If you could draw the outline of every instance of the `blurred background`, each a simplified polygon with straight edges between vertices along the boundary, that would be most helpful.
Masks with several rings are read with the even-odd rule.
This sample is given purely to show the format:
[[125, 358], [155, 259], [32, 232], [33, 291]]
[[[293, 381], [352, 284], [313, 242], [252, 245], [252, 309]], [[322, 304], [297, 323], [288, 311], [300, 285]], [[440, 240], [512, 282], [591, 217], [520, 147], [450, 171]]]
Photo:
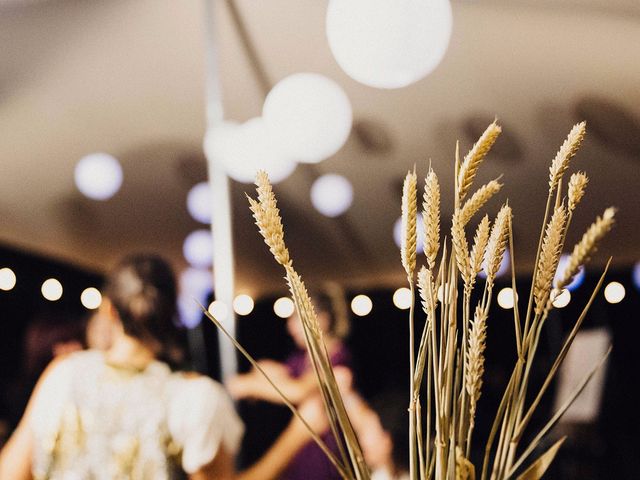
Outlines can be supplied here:
[[[347, 96], [334, 109], [351, 115], [340, 145], [323, 157], [271, 164], [289, 248], [299, 271], [314, 289], [330, 281], [339, 283], [352, 310], [352, 327], [348, 342], [354, 357], [356, 384], [366, 397], [405, 383], [407, 292], [394, 293], [405, 284], [397, 246], [402, 178], [415, 164], [420, 179], [432, 165], [442, 183], [444, 232], [452, 212], [455, 140], [464, 154], [495, 117], [504, 130], [478, 175], [477, 186], [502, 174], [505, 187], [486, 209], [493, 216], [506, 198], [513, 208], [516, 273], [526, 292], [544, 211], [549, 163], [574, 123], [587, 120], [587, 137], [571, 168], [586, 171], [590, 179], [585, 198], [574, 217], [567, 252], [594, 218], [609, 206], [619, 207], [616, 226], [571, 292], [568, 304], [555, 310], [544, 337], [544, 352], [556, 351], [591, 292], [608, 257], [613, 256], [612, 269], [584, 327], [613, 343], [612, 355], [582, 411], [574, 414], [557, 430], [573, 432], [549, 478], [630, 478], [637, 477], [640, 421], [631, 391], [640, 378], [636, 351], [640, 289], [640, 6], [636, 0], [527, 0], [453, 1], [440, 55], [429, 72], [402, 88], [373, 88], [347, 74], [328, 29], [326, 0], [215, 1], [115, 0], [105, 1], [1, 0], [0, 19], [0, 334], [0, 437], [12, 430], [44, 361], [54, 353], [87, 346], [86, 324], [100, 301], [99, 290], [104, 273], [127, 252], [153, 250], [170, 259], [182, 284], [181, 320], [197, 368], [220, 377], [216, 328], [204, 323], [193, 298], [212, 301], [212, 247], [211, 218], [215, 194], [206, 182], [216, 166], [208, 165], [204, 150], [227, 152], [224, 140], [235, 136], [221, 129], [211, 137], [212, 106], [220, 99], [225, 119], [243, 126], [243, 135], [269, 117], [268, 98], [277, 103], [274, 85], [301, 72], [320, 74]], [[234, 153], [229, 192], [237, 302], [213, 305], [220, 317], [235, 311], [238, 338], [257, 357], [284, 358], [293, 347], [285, 332], [286, 301], [274, 302], [287, 294], [281, 272], [254, 226], [244, 193], [253, 191], [245, 172], [235, 168], [247, 157], [271, 159], [269, 142], [247, 141], [254, 149]], [[491, 418], [515, 354], [508, 291], [494, 308], [489, 327], [488, 373], [480, 411]], [[286, 411], [264, 416], [260, 406], [241, 406], [248, 422], [270, 417], [271, 427], [246, 439], [256, 457], [286, 421]], [[584, 360], [578, 353], [560, 383], [578, 380]], [[540, 419], [550, 416], [560, 385], [549, 394]], [[305, 135], [304, 125], [286, 132], [293, 138]], [[498, 290], [511, 284], [507, 267]], [[542, 379], [548, 366], [542, 353], [539, 366]], [[489, 425], [479, 425], [478, 437], [484, 436]]]

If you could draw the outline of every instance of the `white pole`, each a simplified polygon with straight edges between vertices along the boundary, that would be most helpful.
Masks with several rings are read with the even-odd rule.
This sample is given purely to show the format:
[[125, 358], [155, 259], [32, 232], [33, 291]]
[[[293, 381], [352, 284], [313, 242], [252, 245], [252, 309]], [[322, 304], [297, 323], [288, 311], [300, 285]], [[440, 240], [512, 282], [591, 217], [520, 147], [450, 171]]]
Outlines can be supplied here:
[[[218, 159], [207, 157], [208, 165], [209, 183], [211, 187], [213, 204], [212, 212], [213, 258], [213, 275], [215, 299], [222, 302], [227, 306], [228, 314], [225, 319], [219, 319], [227, 330], [235, 337], [235, 314], [232, 306], [234, 295], [234, 259], [232, 229], [232, 215], [229, 180], [223, 169], [219, 167]], [[223, 120], [223, 110], [217, 58], [215, 33], [216, 29], [215, 0], [204, 0], [205, 18], [206, 52], [206, 99], [207, 128], [210, 129]], [[231, 342], [219, 333], [220, 369], [223, 382], [237, 372], [237, 359], [235, 349]]]

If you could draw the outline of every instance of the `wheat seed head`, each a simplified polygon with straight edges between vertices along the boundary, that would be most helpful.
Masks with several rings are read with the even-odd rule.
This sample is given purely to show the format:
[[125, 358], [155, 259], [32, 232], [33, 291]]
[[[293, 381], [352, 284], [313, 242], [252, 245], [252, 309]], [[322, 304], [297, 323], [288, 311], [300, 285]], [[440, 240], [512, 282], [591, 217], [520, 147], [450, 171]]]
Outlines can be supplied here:
[[562, 243], [566, 218], [566, 209], [563, 204], [555, 209], [551, 219], [547, 225], [540, 253], [534, 287], [535, 311], [539, 316], [546, 308], [552, 286], [552, 282], [556, 271], [562, 247]]
[[402, 209], [402, 239], [401, 254], [402, 264], [406, 272], [408, 277], [412, 277], [414, 273], [416, 264], [417, 232], [416, 224], [417, 220], [417, 177], [415, 172], [408, 171], [403, 184]]
[[509, 205], [505, 203], [500, 210], [497, 215], [492, 228], [487, 245], [485, 256], [486, 262], [487, 284], [492, 287], [497, 273], [500, 267], [506, 246], [509, 233], [509, 226], [511, 215], [511, 209]]
[[556, 286], [560, 290], [570, 283], [579, 270], [580, 266], [585, 265], [596, 250], [599, 242], [612, 228], [615, 220], [616, 209], [612, 207], [608, 207], [604, 212], [602, 216], [597, 217], [584, 234], [581, 239], [574, 247], [568, 263], [561, 277]]
[[289, 265], [291, 261], [288, 250], [284, 242], [284, 232], [279, 211], [277, 207], [277, 202], [267, 175], [264, 171], [259, 171], [257, 175], [256, 182], [258, 197], [258, 201], [249, 198], [250, 207], [263, 238], [277, 262], [284, 266]]
[[476, 406], [477, 402], [481, 395], [482, 379], [484, 372], [484, 353], [486, 346], [486, 327], [487, 313], [479, 306], [475, 309], [474, 318], [471, 322], [471, 329], [468, 342], [468, 347], [465, 358], [466, 362], [464, 379], [465, 383], [465, 387], [469, 396], [470, 402], [469, 406], [470, 410], [470, 422], [474, 421]]
[[435, 269], [437, 254], [439, 250], [440, 234], [440, 189], [437, 177], [434, 171], [430, 168], [427, 176], [425, 180], [425, 186], [423, 198], [423, 220], [425, 236], [424, 251], [430, 270]]
[[577, 152], [584, 138], [586, 130], [586, 122], [580, 122], [573, 127], [552, 162], [550, 169], [549, 182], [550, 192], [554, 191], [568, 167], [571, 159]]
[[498, 192], [499, 192], [503, 185], [496, 180], [492, 180], [478, 189], [464, 204], [462, 208], [461, 219], [463, 226], [467, 224], [471, 219], [490, 198]]
[[437, 302], [437, 296], [432, 295], [434, 291], [433, 276], [431, 269], [427, 269], [423, 264], [418, 273], [418, 289], [424, 313], [428, 315], [434, 312]]
[[477, 227], [474, 239], [474, 243], [470, 254], [471, 266], [471, 274], [473, 279], [479, 273], [482, 268], [482, 264], [490, 234], [490, 223], [488, 215], [485, 215]]
[[471, 281], [471, 266], [467, 239], [461, 220], [461, 210], [457, 210], [454, 214], [452, 220], [452, 227], [451, 231], [452, 235], [452, 240], [457, 266], [466, 287], [469, 288]]
[[568, 208], [569, 212], [573, 212], [578, 204], [581, 200], [584, 195], [586, 187], [588, 183], [588, 178], [584, 172], [579, 172], [571, 175], [570, 180], [568, 186]]
[[322, 334], [321, 330], [314, 307], [303, 280], [293, 268], [287, 265], [287, 281], [293, 298], [299, 313], [300, 319], [304, 327], [308, 328], [311, 333], [319, 340]]
[[495, 142], [498, 136], [501, 132], [501, 128], [494, 120], [487, 128], [465, 157], [458, 172], [458, 199], [463, 200], [471, 185], [478, 169], [484, 158]]

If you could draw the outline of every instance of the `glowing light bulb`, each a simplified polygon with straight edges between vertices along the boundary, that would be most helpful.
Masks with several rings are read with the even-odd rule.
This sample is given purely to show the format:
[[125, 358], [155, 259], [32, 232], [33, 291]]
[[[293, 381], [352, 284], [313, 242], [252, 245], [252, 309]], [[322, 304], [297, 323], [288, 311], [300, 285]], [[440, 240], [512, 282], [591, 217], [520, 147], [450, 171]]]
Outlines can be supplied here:
[[93, 153], [80, 159], [75, 168], [74, 175], [76, 185], [80, 192], [91, 199], [104, 201], [112, 197], [119, 189], [122, 183], [123, 177], [122, 168], [116, 158], [106, 153]]
[[41, 292], [44, 298], [50, 301], [56, 301], [61, 298], [63, 293], [63, 289], [62, 285], [56, 278], [51, 278], [44, 281], [41, 288]]
[[395, 306], [399, 309], [404, 310], [409, 309], [411, 305], [411, 290], [405, 287], [403, 287], [396, 290], [393, 295], [393, 302]]
[[571, 294], [569, 290], [565, 288], [554, 299], [552, 303], [555, 308], [563, 308], [567, 306], [570, 302], [571, 298]]
[[273, 308], [275, 313], [278, 317], [283, 318], [287, 318], [291, 316], [295, 311], [295, 307], [294, 303], [290, 298], [286, 297], [282, 297], [275, 300]]
[[91, 310], [96, 309], [101, 305], [102, 301], [102, 296], [99, 290], [93, 287], [90, 287], [83, 290], [80, 297], [82, 305], [86, 308]]
[[372, 301], [368, 296], [361, 294], [353, 297], [351, 304], [351, 308], [354, 314], [358, 316], [364, 316], [368, 315], [371, 311], [373, 306]]
[[7, 267], [0, 269], [0, 290], [6, 291], [10, 291], [15, 287], [16, 283], [16, 276], [14, 272], [10, 268]]
[[248, 295], [244, 294], [239, 294], [241, 295], [236, 296], [233, 302], [233, 307], [235, 312], [239, 315], [246, 315], [250, 314], [253, 310], [254, 306], [254, 301], [252, 297]]
[[515, 301], [513, 289], [509, 287], [500, 290], [497, 296], [497, 301], [500, 307], [504, 309], [511, 309], [514, 307]]
[[625, 288], [621, 283], [615, 281], [610, 283], [605, 287], [604, 294], [605, 298], [609, 303], [616, 304], [620, 302], [624, 299], [626, 293]]
[[215, 300], [209, 305], [208, 310], [211, 315], [220, 321], [225, 321], [229, 313], [229, 310], [227, 306], [223, 301]]

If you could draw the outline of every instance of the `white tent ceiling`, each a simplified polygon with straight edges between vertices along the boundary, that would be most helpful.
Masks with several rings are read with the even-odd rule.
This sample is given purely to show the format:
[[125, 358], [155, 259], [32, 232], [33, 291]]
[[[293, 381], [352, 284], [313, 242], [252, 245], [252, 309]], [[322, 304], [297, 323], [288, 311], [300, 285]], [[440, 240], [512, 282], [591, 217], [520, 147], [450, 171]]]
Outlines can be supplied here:
[[[239, 0], [234, 3], [269, 84], [298, 71], [320, 72], [339, 82], [350, 97], [358, 127], [344, 148], [334, 157], [314, 167], [300, 165], [293, 176], [275, 188], [281, 202], [290, 249], [302, 274], [312, 282], [332, 278], [354, 286], [399, 282], [403, 275], [391, 232], [399, 211], [399, 185], [405, 171], [415, 164], [424, 175], [430, 159], [444, 186], [452, 184], [452, 159], [456, 138], [466, 150], [487, 123], [497, 115], [506, 133], [481, 171], [479, 182], [504, 173], [505, 188], [501, 195], [513, 205], [517, 260], [527, 267], [537, 243], [549, 162], [573, 123], [587, 115], [589, 136], [574, 165], [592, 177], [584, 205], [574, 221], [573, 241], [596, 215], [610, 204], [620, 207], [619, 224], [602, 252], [613, 253], [617, 262], [625, 265], [640, 259], [640, 169], [640, 5], [636, 0], [530, 1], [453, 1], [454, 33], [445, 59], [435, 72], [417, 84], [401, 90], [385, 91], [362, 86], [345, 75], [332, 58], [324, 34], [325, 0]], [[182, 268], [182, 239], [199, 225], [187, 215], [185, 199], [190, 187], [207, 176], [201, 146], [205, 128], [205, 14], [201, 0], [49, 1], [34, 2], [0, 1], [0, 242], [57, 257], [101, 271], [126, 251], [148, 249], [161, 251]], [[225, 116], [241, 122], [260, 113], [265, 92], [230, 14], [229, 2], [218, 0], [216, 25]], [[244, 196], [250, 185], [233, 185], [234, 222], [239, 290], [256, 293], [275, 289], [280, 274], [253, 227]], [[73, 185], [73, 169], [79, 157], [94, 151], [107, 151], [122, 161], [125, 179], [121, 192], [105, 203], [86, 200]], [[309, 203], [309, 187], [316, 175], [329, 172], [342, 173], [355, 184], [354, 206], [341, 220], [322, 218]], [[445, 188], [444, 203], [450, 200], [450, 188]], [[497, 211], [497, 200], [488, 209]]]

